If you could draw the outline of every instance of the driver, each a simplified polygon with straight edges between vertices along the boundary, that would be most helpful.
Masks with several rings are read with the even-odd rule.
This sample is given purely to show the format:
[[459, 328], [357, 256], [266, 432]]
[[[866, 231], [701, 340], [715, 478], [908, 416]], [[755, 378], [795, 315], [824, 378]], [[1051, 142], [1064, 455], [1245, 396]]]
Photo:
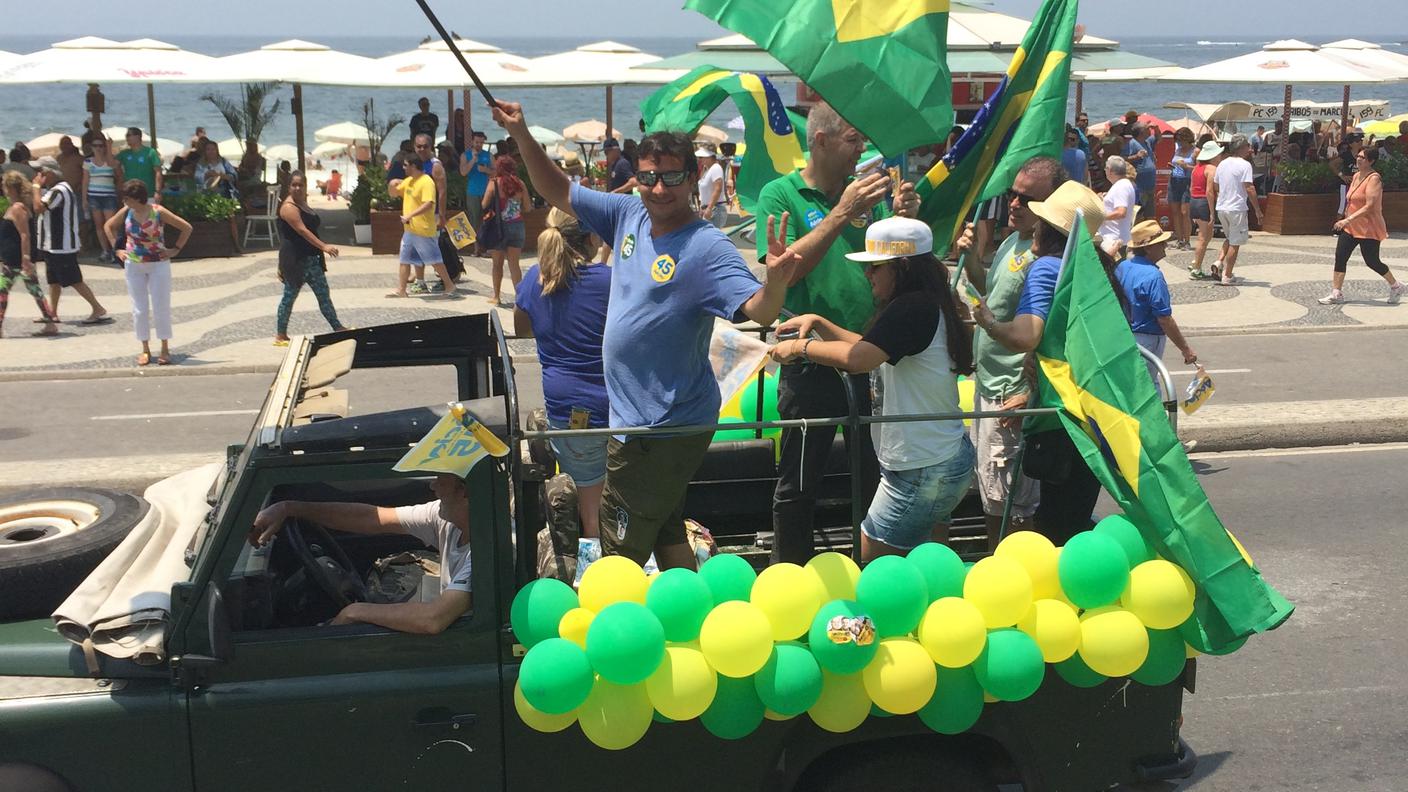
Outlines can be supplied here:
[[403, 632], [438, 635], [472, 606], [468, 502], [464, 479], [443, 472], [433, 479], [432, 490], [438, 500], [416, 505], [391, 508], [359, 503], [283, 501], [270, 505], [258, 514], [249, 533], [249, 544], [258, 547], [266, 545], [282, 528], [289, 518], [304, 519], [338, 531], [361, 534], [409, 534], [440, 551], [440, 594], [434, 601], [382, 604], [355, 602], [345, 606], [329, 624], [369, 623]]

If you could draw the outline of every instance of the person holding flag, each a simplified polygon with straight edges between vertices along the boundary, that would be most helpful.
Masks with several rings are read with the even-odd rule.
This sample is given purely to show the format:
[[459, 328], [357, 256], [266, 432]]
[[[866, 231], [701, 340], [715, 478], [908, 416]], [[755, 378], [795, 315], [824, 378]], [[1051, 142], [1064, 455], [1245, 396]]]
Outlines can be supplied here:
[[[883, 202], [891, 186], [889, 177], [879, 172], [857, 175], [855, 170], [866, 145], [866, 137], [825, 102], [812, 107], [807, 123], [808, 155], [805, 166], [762, 187], [755, 210], [758, 217], [789, 215], [792, 219], [785, 242], [800, 258], [787, 290], [784, 306], [792, 314], [815, 314], [849, 333], [862, 333], [869, 325], [876, 305], [863, 270], [845, 259], [848, 254], [863, 250], [868, 227], [892, 213], [912, 217], [919, 203], [911, 183], [900, 184], [891, 208]], [[773, 502], [774, 541], [771, 561], [804, 563], [812, 556], [815, 501], [836, 432], [832, 425], [808, 430], [784, 429]], [[868, 372], [840, 375], [832, 368], [802, 359], [785, 363], [778, 373], [778, 409], [782, 419], [832, 417], [849, 413], [846, 376], [860, 415], [872, 413]], [[863, 492], [872, 493], [880, 476], [869, 430], [855, 438], [843, 430], [847, 443], [861, 441], [866, 470], [851, 473], [864, 476]], [[759, 261], [768, 255], [768, 239], [758, 236]]]

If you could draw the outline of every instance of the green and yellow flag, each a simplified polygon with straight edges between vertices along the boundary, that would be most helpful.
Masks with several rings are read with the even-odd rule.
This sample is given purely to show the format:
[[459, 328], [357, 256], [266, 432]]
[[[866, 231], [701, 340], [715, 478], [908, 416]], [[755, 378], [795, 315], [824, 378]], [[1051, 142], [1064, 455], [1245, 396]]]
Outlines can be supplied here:
[[1071, 55], [1078, 0], [1045, 0], [1010, 62], [1006, 76], [953, 147], [915, 185], [921, 201], [919, 217], [933, 227], [935, 250], [946, 250], [963, 225], [975, 203], [1008, 191], [1018, 168], [1031, 157], [1042, 155], [1059, 157], [1064, 138], [1065, 115], [1071, 66]]
[[709, 66], [701, 66], [653, 93], [642, 102], [641, 109], [647, 133], [676, 129], [692, 135], [718, 106], [731, 97], [745, 122], [745, 149], [735, 188], [741, 207], [750, 214], [758, 195], [765, 184], [805, 164], [802, 139], [776, 89], [765, 77], [756, 74], [724, 70]]
[[685, 6], [754, 41], [826, 100], [845, 119], [863, 133], [887, 156], [896, 156], [911, 148], [944, 140], [953, 122], [951, 79], [946, 59], [949, 0], [687, 0]]
[[1206, 497], [1162, 406], [1121, 307], [1111, 288], [1085, 225], [1077, 219], [1071, 249], [1064, 264], [1038, 350], [1040, 406], [1063, 408], [1059, 418], [1094, 474], [1158, 553], [1185, 569], [1196, 585], [1195, 616], [1209, 648], [1220, 649], [1253, 633], [1273, 629], [1291, 615], [1294, 606], [1261, 579], [1260, 572], [1245, 560]]
[[503, 457], [509, 453], [508, 447], [460, 403], [450, 403], [446, 414], [427, 433], [424, 437], [393, 466], [393, 470], [400, 472], [417, 472], [448, 473], [463, 478], [486, 456]]

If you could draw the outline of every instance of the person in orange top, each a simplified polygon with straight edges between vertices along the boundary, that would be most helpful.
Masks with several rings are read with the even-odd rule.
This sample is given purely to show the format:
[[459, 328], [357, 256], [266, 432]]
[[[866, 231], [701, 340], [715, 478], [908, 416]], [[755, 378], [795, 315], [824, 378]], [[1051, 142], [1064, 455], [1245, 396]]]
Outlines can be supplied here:
[[1408, 287], [1397, 281], [1379, 255], [1381, 242], [1388, 237], [1382, 209], [1383, 179], [1374, 166], [1380, 156], [1377, 148], [1363, 147], [1356, 153], [1357, 170], [1347, 190], [1345, 216], [1334, 223], [1333, 228], [1338, 235], [1331, 292], [1317, 301], [1324, 305], [1340, 304], [1346, 302], [1342, 290], [1349, 258], [1354, 249], [1358, 247], [1367, 266], [1386, 280], [1389, 286], [1388, 304], [1398, 304]]

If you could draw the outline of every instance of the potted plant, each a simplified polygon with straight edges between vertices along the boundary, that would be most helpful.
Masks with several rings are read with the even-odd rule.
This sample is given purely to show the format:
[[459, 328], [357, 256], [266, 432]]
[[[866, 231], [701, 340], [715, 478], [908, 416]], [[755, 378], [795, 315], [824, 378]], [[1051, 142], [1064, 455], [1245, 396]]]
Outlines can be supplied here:
[[1400, 154], [1396, 156], [1381, 156], [1375, 165], [1383, 181], [1383, 212], [1388, 231], [1401, 231], [1408, 230], [1408, 163]]
[[259, 140], [268, 124], [277, 116], [281, 103], [280, 99], [275, 98], [270, 106], [265, 107], [265, 101], [280, 87], [276, 81], [241, 84], [239, 97], [235, 98], [214, 94], [205, 94], [200, 98], [213, 104], [225, 119], [235, 137], [244, 141], [244, 151], [237, 168], [239, 189], [247, 196], [252, 196], [263, 183], [264, 159], [259, 153]]
[[380, 186], [380, 193], [385, 193], [385, 182], [384, 173], [378, 165], [368, 165], [360, 176], [349, 198], [349, 207], [353, 219], [354, 237], [356, 244], [365, 245], [372, 243], [371, 220], [372, 203], [379, 197], [373, 185]]
[[[374, 100], [369, 99], [363, 106], [363, 125], [367, 130], [371, 160], [359, 177], [352, 201], [356, 202], [358, 191], [365, 191], [367, 233], [374, 254], [393, 254], [398, 251], [402, 229], [400, 221], [400, 199], [389, 195], [384, 163], [385, 159], [381, 152], [382, 147], [391, 132], [405, 120], [397, 114], [382, 118], [375, 111]], [[354, 208], [354, 221], [362, 222], [357, 216]], [[354, 233], [363, 234], [354, 228]]]
[[[241, 253], [236, 244], [234, 228], [238, 226], [241, 207], [238, 200], [209, 192], [188, 192], [165, 197], [163, 206], [189, 222], [192, 226], [192, 234], [177, 259], [237, 256]], [[166, 226], [167, 244], [174, 244], [178, 235], [173, 227]]]
[[1278, 191], [1268, 194], [1262, 228], [1268, 232], [1287, 235], [1303, 235], [1326, 234], [1334, 222], [1338, 201], [1339, 178], [1327, 163], [1284, 160], [1277, 167], [1279, 175]]

